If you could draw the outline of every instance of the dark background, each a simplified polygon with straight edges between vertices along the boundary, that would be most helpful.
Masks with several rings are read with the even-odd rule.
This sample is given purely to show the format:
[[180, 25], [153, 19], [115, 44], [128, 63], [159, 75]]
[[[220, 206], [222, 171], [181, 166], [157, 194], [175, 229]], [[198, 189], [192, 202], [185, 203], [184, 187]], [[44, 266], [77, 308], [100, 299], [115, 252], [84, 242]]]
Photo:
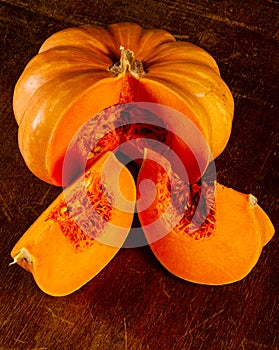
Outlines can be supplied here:
[[36, 285], [31, 275], [17, 266], [9, 267], [11, 249], [23, 233], [60, 192], [59, 188], [52, 187], [33, 176], [26, 167], [17, 147], [17, 126], [13, 116], [12, 105], [13, 88], [27, 62], [36, 54], [43, 41], [53, 33], [61, 29], [86, 23], [103, 25], [123, 21], [133, 21], [147, 27], [161, 28], [169, 31], [179, 40], [187, 40], [200, 46], [212, 54], [219, 65], [222, 77], [231, 89], [235, 100], [235, 115], [232, 133], [227, 148], [216, 161], [219, 182], [243, 192], [253, 193], [271, 218], [276, 228], [278, 223], [278, 107], [278, 38], [279, 2], [264, 0], [226, 1], [201, 0], [179, 1], [63, 0], [0, 0], [0, 118], [1, 142], [0, 153], [1, 165], [0, 182], [1, 224], [0, 255], [0, 349], [152, 349], [268, 350], [278, 349], [278, 236], [274, 237], [264, 250], [256, 266], [244, 280], [227, 286], [214, 287], [197, 285], [180, 280], [170, 274], [160, 265], [147, 247], [132, 249], [122, 249], [112, 262], [94, 279], [78, 291], [67, 297], [55, 298], [44, 294]]

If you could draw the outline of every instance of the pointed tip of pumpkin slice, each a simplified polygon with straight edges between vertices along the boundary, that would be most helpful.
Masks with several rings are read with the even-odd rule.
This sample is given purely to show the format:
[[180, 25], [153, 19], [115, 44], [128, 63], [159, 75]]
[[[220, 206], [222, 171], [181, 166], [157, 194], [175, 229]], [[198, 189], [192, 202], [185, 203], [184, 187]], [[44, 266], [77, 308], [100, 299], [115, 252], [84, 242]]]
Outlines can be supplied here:
[[261, 233], [263, 246], [264, 246], [271, 240], [275, 233], [275, 229], [270, 219], [263, 209], [257, 204], [253, 207], [254, 211], [255, 219], [257, 223], [259, 228], [259, 232]]
[[24, 247], [23, 247], [19, 250], [19, 252], [17, 248], [14, 248], [11, 253], [13, 260], [9, 265], [10, 266], [17, 264], [24, 268], [26, 270], [32, 273], [32, 269], [33, 259], [29, 251]]
[[[94, 202], [96, 212], [101, 210], [105, 207], [104, 215], [98, 223], [97, 219], [92, 225], [95, 236], [87, 234], [74, 220], [64, 203], [66, 190], [70, 196], [67, 203], [79, 207], [80, 189], [75, 183], [58, 196], [55, 200], [41, 215], [26, 232], [16, 244], [11, 253], [14, 259], [13, 263], [17, 263], [32, 273], [37, 284], [44, 292], [53, 296], [61, 296], [69, 294], [75, 291], [85, 284], [100, 272], [118, 252], [127, 236], [131, 227], [133, 218], [135, 198], [135, 187], [133, 178], [129, 171], [114, 156], [110, 157], [106, 155], [91, 168], [92, 184], [86, 189], [100, 200], [100, 205]], [[107, 186], [112, 206], [104, 207], [108, 204], [102, 194], [98, 196], [94, 191], [100, 187], [98, 177], [103, 169], [105, 163], [111, 171], [106, 171], [104, 178]]]

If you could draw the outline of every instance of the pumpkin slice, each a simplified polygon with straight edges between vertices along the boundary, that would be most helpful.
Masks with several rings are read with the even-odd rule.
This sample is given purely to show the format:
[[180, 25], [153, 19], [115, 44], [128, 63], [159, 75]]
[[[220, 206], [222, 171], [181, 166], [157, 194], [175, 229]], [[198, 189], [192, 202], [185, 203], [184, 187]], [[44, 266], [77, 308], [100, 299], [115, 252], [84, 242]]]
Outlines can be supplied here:
[[[129, 171], [118, 161], [114, 155], [108, 152], [99, 159], [92, 168], [88, 169], [84, 176], [79, 179], [58, 196], [55, 200], [41, 215], [16, 244], [11, 253], [14, 261], [33, 274], [35, 280], [40, 288], [45, 292], [54, 296], [60, 296], [68, 294], [78, 289], [100, 272], [117, 253], [127, 236], [131, 226], [133, 218], [135, 198], [135, 186], [133, 178]], [[103, 175], [106, 166], [107, 172]]]
[[[146, 208], [144, 200], [140, 197], [138, 201], [138, 213], [141, 224], [153, 252], [165, 268], [175, 275], [186, 280], [202, 284], [218, 285], [231, 283], [240, 280], [248, 274], [258, 261], [263, 247], [272, 237], [274, 233], [274, 227], [266, 214], [259, 206], [254, 196], [241, 193], [214, 182], [208, 185], [204, 180], [200, 185], [196, 184], [190, 186], [180, 181], [171, 170], [156, 163], [154, 154], [150, 160], [148, 150], [138, 176], [138, 186], [145, 180], [150, 179], [156, 187], [155, 197], [151, 205]], [[171, 179], [173, 181], [172, 188], [169, 187]], [[156, 159], [160, 160], [158, 154]]]

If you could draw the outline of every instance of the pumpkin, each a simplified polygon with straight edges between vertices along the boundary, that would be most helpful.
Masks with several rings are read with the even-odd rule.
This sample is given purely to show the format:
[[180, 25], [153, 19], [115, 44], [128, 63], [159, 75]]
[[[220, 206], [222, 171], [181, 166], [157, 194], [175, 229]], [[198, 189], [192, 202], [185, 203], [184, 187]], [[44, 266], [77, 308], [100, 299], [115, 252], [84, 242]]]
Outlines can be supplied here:
[[[114, 155], [107, 152], [85, 174], [57, 197], [54, 201], [41, 215], [18, 241], [11, 252], [15, 262], [32, 273], [37, 284], [45, 293], [55, 296], [60, 296], [68, 294], [78, 289], [102, 270], [117, 253], [126, 238], [131, 226], [133, 218], [135, 198], [135, 186], [133, 178], [128, 169], [121, 164]], [[101, 182], [104, 166], [109, 168], [103, 181]], [[88, 203], [84, 202], [83, 197], [88, 198]]]
[[[17, 243], [11, 253], [13, 260], [31, 272], [41, 289], [51, 295], [66, 295], [78, 289], [102, 270], [115, 255], [124, 242], [131, 227], [136, 199], [139, 219], [148, 242], [157, 259], [173, 274], [186, 280], [203, 284], [224, 284], [234, 282], [246, 276], [256, 263], [263, 247], [273, 236], [274, 228], [268, 217], [258, 204], [254, 196], [243, 194], [214, 182], [208, 184], [202, 176], [208, 164], [222, 152], [228, 141], [232, 124], [234, 104], [230, 91], [222, 79], [215, 60], [204, 50], [190, 43], [176, 41], [172, 35], [163, 30], [145, 29], [133, 23], [112, 24], [106, 29], [94, 26], [67, 29], [54, 34], [43, 43], [38, 54], [28, 63], [15, 88], [13, 106], [19, 129], [19, 147], [26, 163], [32, 172], [43, 180], [56, 185], [64, 184], [66, 167], [66, 183], [72, 183], [44, 212]], [[150, 138], [174, 150], [189, 175], [188, 179], [184, 178], [174, 163], [168, 160], [161, 161], [162, 154], [150, 149], [142, 139]], [[129, 156], [131, 149], [136, 155], [135, 159], [142, 157], [136, 186], [130, 172], [111, 152], [118, 148]], [[207, 147], [193, 149], [178, 132], [187, 133], [188, 129], [183, 127], [186, 120], [190, 120], [205, 141]], [[161, 113], [163, 108], [176, 111], [183, 117], [176, 121], [172, 113]], [[154, 182], [151, 191], [141, 185], [146, 178]], [[105, 174], [105, 186], [100, 186], [105, 165], [111, 170]], [[125, 142], [133, 140], [135, 148], [125, 149]], [[201, 168], [194, 157], [200, 152], [197, 156], [202, 158]], [[77, 181], [72, 180], [85, 169], [85, 173]], [[86, 216], [93, 206], [93, 218]], [[85, 145], [88, 139], [94, 141], [92, 146]], [[140, 113], [142, 122], [138, 124], [136, 116]], [[127, 117], [128, 123], [119, 123]]]
[[[218, 183], [206, 183], [206, 181], [190, 186], [178, 180], [171, 168], [163, 168], [160, 164], [160, 158], [158, 154], [149, 159], [149, 153], [155, 151], [146, 151], [145, 158], [138, 176], [138, 186], [144, 180], [149, 179], [155, 184], [157, 189], [155, 197], [151, 205], [146, 208], [145, 201], [138, 201], [138, 215], [147, 239], [153, 252], [162, 265], [173, 274], [183, 279], [201, 284], [221, 285], [237, 281], [245, 277], [251, 270], [259, 259], [263, 246], [269, 242], [274, 233], [274, 228], [268, 216], [258, 204], [256, 199], [252, 194], [247, 195], [226, 187]], [[170, 191], [170, 178], [177, 179]]]
[[[14, 113], [19, 126], [18, 138], [20, 150], [27, 165], [34, 174], [43, 180], [56, 185], [61, 185], [63, 160], [68, 146], [77, 130], [92, 117], [105, 109], [118, 104], [138, 102], [149, 102], [168, 106], [180, 112], [192, 121], [202, 133], [207, 141], [214, 159], [222, 152], [227, 143], [231, 129], [234, 105], [231, 92], [220, 76], [219, 68], [211, 55], [202, 49], [188, 42], [177, 42], [171, 34], [163, 30], [147, 29], [132, 23], [117, 23], [104, 28], [91, 25], [63, 30], [54, 34], [43, 43], [38, 54], [28, 63], [15, 87], [13, 103]], [[187, 154], [179, 141], [174, 143], [175, 152], [185, 154], [183, 163], [187, 163]], [[98, 156], [115, 146], [107, 144], [106, 149], [98, 151]], [[79, 172], [78, 165], [73, 166], [73, 173]]]

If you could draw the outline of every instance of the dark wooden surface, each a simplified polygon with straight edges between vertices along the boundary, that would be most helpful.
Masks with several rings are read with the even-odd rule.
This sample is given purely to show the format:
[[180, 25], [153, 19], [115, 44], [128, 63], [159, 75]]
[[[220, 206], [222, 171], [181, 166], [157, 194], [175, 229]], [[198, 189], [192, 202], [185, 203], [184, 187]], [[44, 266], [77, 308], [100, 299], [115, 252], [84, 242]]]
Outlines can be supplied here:
[[251, 273], [244, 280], [227, 286], [215, 287], [196, 285], [177, 279], [166, 271], [156, 260], [148, 247], [133, 249], [122, 249], [112, 262], [93, 280], [76, 293], [66, 297], [56, 298], [43, 294], [35, 284], [31, 275], [18, 266], [8, 267], [10, 251], [17, 240], [61, 190], [44, 183], [31, 174], [24, 164], [17, 146], [17, 126], [12, 113], [12, 98], [14, 85], [27, 62], [33, 57], [44, 40], [53, 33], [63, 28], [86, 23], [107, 24], [122, 21], [135, 21], [145, 26], [167, 29], [180, 40], [188, 40], [203, 47], [217, 59], [223, 77], [231, 89], [235, 99], [235, 116], [231, 138], [225, 151], [216, 161], [219, 182], [243, 192], [252, 192], [278, 228], [278, 76], [278, 32], [279, 2], [267, 0], [223, 1], [204, 0], [176, 1], [70, 0], [0, 0], [0, 115], [1, 145], [0, 149], [1, 169], [0, 180], [1, 184], [0, 201], [1, 205], [0, 246], [1, 261], [0, 268], [0, 349], [106, 349], [245, 350], [278, 350], [278, 235], [264, 248], [261, 258]]

